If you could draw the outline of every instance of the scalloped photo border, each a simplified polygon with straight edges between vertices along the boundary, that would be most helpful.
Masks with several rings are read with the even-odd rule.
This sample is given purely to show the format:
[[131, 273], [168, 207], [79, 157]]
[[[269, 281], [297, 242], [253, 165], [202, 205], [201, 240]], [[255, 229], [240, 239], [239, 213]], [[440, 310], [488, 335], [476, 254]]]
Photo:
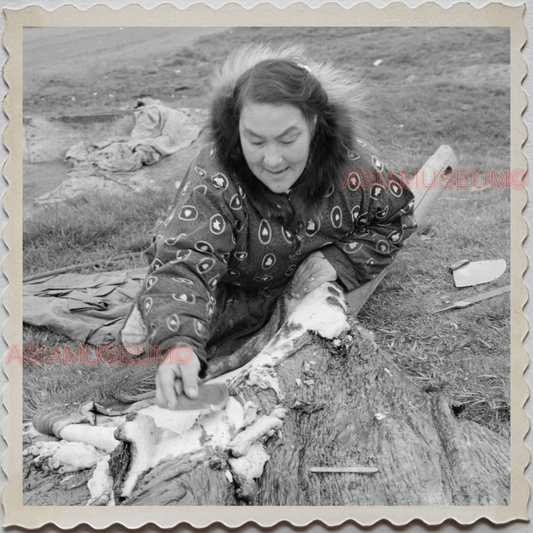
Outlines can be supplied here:
[[[528, 99], [521, 85], [527, 70], [521, 51], [527, 39], [523, 17], [525, 6], [510, 6], [494, 3], [478, 9], [467, 3], [459, 3], [445, 9], [432, 2], [411, 8], [399, 2], [380, 9], [366, 2], [347, 9], [333, 2], [314, 9], [300, 3], [280, 9], [270, 4], [261, 4], [248, 10], [234, 3], [215, 9], [199, 3], [183, 10], [168, 3], [148, 10], [135, 3], [117, 10], [101, 4], [83, 11], [70, 4], [49, 12], [37, 5], [17, 10], [5, 9], [6, 23], [3, 42], [9, 57], [3, 68], [8, 91], [2, 107], [9, 121], [2, 138], [9, 154], [3, 172], [9, 185], [3, 199], [3, 207], [10, 217], [2, 235], [9, 251], [2, 265], [10, 284], [4, 296], [4, 305], [10, 315], [2, 331], [8, 346], [22, 345], [22, 140], [22, 30], [24, 26], [258, 26], [403, 26], [477, 27], [496, 26], [510, 28], [511, 54], [511, 169], [527, 169], [527, 160], [522, 150], [528, 131], [522, 117]], [[505, 507], [483, 506], [461, 507], [245, 507], [40, 507], [24, 506], [22, 502], [22, 366], [13, 364], [2, 367], [10, 380], [2, 398], [9, 415], [2, 430], [9, 447], [1, 462], [8, 479], [1, 496], [6, 518], [3, 525], [36, 528], [52, 523], [61, 528], [69, 528], [86, 523], [99, 530], [116, 523], [134, 529], [152, 523], [164, 528], [187, 523], [199, 528], [218, 522], [233, 528], [252, 521], [266, 528], [286, 520], [295, 526], [304, 526], [318, 520], [331, 527], [351, 520], [363, 526], [371, 526], [382, 519], [399, 526], [417, 519], [431, 526], [450, 519], [462, 524], [471, 524], [482, 518], [497, 524], [529, 519], [527, 510], [530, 488], [524, 473], [529, 461], [529, 452], [524, 441], [530, 423], [523, 407], [530, 393], [524, 375], [529, 361], [523, 342], [529, 326], [522, 310], [529, 296], [523, 278], [528, 262], [522, 245], [529, 231], [522, 213], [528, 201], [526, 189], [513, 188], [511, 194], [511, 381], [511, 504]]]

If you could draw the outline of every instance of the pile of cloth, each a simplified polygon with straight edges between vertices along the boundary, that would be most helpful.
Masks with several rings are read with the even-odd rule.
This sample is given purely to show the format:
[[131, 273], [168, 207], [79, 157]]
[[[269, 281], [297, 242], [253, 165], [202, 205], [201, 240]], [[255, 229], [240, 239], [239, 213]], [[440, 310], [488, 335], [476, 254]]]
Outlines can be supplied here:
[[113, 344], [146, 275], [147, 267], [111, 272], [97, 272], [93, 274], [83, 274], [69, 273], [51, 276], [23, 283], [23, 322], [30, 325], [45, 327], [62, 334], [81, 344], [102, 345]]
[[53, 190], [34, 200], [37, 205], [51, 204], [69, 199], [89, 190], [98, 189], [110, 192], [140, 191], [144, 188], [156, 186], [144, 167], [158, 162], [161, 158], [175, 153], [187, 147], [199, 137], [204, 116], [200, 110], [188, 109], [172, 109], [163, 105], [159, 101], [144, 97], [138, 101], [135, 111], [135, 123], [129, 137], [115, 137], [95, 142], [83, 141], [72, 146], [67, 152], [64, 159], [71, 169], [66, 180]]

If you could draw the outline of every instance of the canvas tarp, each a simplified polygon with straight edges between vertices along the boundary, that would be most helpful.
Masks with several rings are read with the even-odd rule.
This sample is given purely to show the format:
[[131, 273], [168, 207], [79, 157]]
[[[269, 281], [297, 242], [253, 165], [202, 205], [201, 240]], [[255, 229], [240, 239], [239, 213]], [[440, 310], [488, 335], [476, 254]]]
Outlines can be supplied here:
[[36, 199], [35, 204], [42, 205], [63, 201], [91, 189], [104, 189], [110, 192], [139, 191], [146, 187], [157, 185], [150, 177], [144, 166], [156, 164], [161, 158], [175, 153], [187, 147], [198, 138], [204, 117], [200, 110], [188, 109], [172, 109], [146, 97], [139, 102], [139, 106], [135, 111], [135, 123], [129, 137], [123, 138], [116, 137], [98, 141], [84, 140], [72, 146], [67, 152], [64, 159], [72, 168], [68, 173], [68, 178], [56, 188]]
[[144, 267], [135, 269], [113, 272], [100, 272], [92, 274], [67, 273], [23, 283], [23, 322], [35, 326], [45, 327], [62, 334], [82, 344], [101, 345], [113, 344], [126, 316], [148, 270]]

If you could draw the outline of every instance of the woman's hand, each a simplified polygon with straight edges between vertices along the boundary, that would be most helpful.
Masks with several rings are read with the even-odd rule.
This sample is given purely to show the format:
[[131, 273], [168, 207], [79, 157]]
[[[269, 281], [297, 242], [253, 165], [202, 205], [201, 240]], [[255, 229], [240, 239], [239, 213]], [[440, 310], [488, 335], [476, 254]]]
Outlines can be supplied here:
[[175, 409], [177, 397], [183, 394], [193, 399], [198, 397], [198, 384], [200, 381], [199, 374], [201, 367], [200, 362], [198, 358], [191, 348], [185, 345], [179, 345], [172, 350], [158, 368], [156, 375], [156, 402], [159, 407], [171, 409]]
[[293, 297], [300, 298], [326, 282], [336, 280], [338, 276], [336, 270], [320, 251], [316, 251], [309, 255], [299, 266], [294, 274], [290, 291]]

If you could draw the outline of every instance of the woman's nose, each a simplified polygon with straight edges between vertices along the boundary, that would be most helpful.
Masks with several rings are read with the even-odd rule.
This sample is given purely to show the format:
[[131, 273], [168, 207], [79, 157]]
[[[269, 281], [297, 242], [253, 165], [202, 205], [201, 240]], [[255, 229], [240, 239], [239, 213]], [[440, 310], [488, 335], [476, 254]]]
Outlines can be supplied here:
[[265, 166], [270, 168], [274, 168], [281, 162], [282, 158], [281, 150], [275, 146], [266, 146], [263, 159]]

